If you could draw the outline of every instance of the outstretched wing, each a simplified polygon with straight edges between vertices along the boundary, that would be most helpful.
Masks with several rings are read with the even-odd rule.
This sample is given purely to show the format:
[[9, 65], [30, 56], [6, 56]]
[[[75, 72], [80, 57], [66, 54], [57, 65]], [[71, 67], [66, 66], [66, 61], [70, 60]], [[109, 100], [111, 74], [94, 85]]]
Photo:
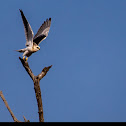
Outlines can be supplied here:
[[19, 9], [21, 14], [24, 26], [26, 39], [26, 46], [32, 46], [33, 44], [33, 38], [34, 34], [31, 27], [23, 13], [23, 11]]
[[50, 28], [51, 22], [51, 18], [50, 18], [45, 21], [44, 22], [39, 29], [36, 35], [34, 36], [33, 41], [34, 42], [38, 45], [40, 44], [40, 42], [44, 40], [44, 38], [45, 40], [48, 35]]

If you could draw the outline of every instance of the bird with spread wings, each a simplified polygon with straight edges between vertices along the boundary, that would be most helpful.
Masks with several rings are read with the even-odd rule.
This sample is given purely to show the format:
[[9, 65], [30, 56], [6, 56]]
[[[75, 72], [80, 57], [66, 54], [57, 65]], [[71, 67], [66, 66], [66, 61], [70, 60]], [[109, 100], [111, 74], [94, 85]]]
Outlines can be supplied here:
[[39, 44], [47, 37], [50, 29], [51, 22], [51, 18], [50, 18], [45, 21], [44, 22], [38, 30], [38, 31], [34, 37], [34, 34], [31, 27], [26, 18], [24, 15], [23, 11], [19, 9], [20, 11], [24, 26], [25, 33], [26, 39], [26, 48], [18, 50], [15, 50], [22, 53], [23, 53], [23, 58], [24, 60], [26, 56], [26, 62], [28, 58], [28, 57], [32, 55], [32, 53], [37, 52], [39, 50], [40, 50]]

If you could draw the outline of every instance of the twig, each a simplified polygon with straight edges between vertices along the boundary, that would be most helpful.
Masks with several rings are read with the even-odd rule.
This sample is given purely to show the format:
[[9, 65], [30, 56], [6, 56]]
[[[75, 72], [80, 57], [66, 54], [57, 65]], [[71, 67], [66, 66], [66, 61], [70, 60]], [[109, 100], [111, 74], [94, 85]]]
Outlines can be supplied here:
[[24, 59], [23, 61], [23, 59], [19, 57], [20, 60], [23, 66], [33, 81], [34, 85], [35, 95], [36, 93], [36, 98], [38, 106], [39, 120], [40, 122], [44, 122], [43, 109], [42, 101], [41, 94], [40, 84], [39, 84], [41, 79], [44, 77], [52, 66], [52, 65], [48, 67], [45, 67], [42, 71], [41, 73], [36, 76], [35, 77], [31, 70], [29, 66], [27, 61]]
[[48, 67], [45, 67], [42, 71], [38, 76], [39, 80], [41, 80], [47, 73], [52, 66], [52, 65]]
[[31, 122], [24, 117], [26, 116], [23, 116], [25, 122]]
[[25, 122], [27, 122], [27, 118], [26, 120], [25, 116], [23, 116]]
[[9, 106], [2, 92], [3, 91], [0, 91], [0, 95], [4, 103], [11, 115], [15, 123], [16, 122], [21, 122], [18, 120], [17, 119], [14, 115]]

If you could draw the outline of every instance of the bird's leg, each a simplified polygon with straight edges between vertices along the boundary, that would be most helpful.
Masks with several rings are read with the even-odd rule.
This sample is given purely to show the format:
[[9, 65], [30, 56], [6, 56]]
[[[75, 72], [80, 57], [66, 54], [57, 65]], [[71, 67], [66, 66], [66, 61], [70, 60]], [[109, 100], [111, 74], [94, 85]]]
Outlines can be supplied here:
[[25, 58], [25, 56], [23, 56], [23, 61]]
[[26, 62], [28, 59], [28, 57], [26, 57]]

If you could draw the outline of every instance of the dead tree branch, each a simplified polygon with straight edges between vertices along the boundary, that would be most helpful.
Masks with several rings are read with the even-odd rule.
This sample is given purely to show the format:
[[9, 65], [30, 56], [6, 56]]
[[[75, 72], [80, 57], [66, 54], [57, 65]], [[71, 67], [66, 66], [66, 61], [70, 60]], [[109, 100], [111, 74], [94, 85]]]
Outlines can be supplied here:
[[41, 79], [44, 77], [52, 66], [52, 65], [48, 67], [45, 67], [42, 71], [41, 73], [36, 76], [33, 74], [31, 70], [27, 61], [26, 60], [19, 57], [20, 60], [23, 66], [33, 81], [34, 85], [35, 95], [36, 93], [36, 98], [38, 106], [39, 120], [40, 122], [44, 122], [43, 109], [42, 100], [41, 93], [40, 84], [39, 84]]
[[9, 106], [2, 92], [3, 91], [0, 91], [0, 95], [4, 103], [11, 115], [15, 123], [16, 122], [21, 122], [18, 120], [17, 119], [14, 115]]
[[[34, 85], [35, 94], [36, 94], [37, 103], [38, 107], [39, 119], [40, 122], [44, 122], [43, 109], [42, 100], [41, 93], [40, 84], [39, 84], [41, 79], [44, 77], [52, 66], [53, 65], [44, 68], [41, 73], [36, 76], [33, 74], [30, 68], [28, 62], [24, 59], [23, 61], [23, 59], [19, 57], [20, 60], [23, 66], [33, 81]], [[3, 91], [0, 91], [0, 95], [4, 103], [11, 115], [15, 123], [16, 122], [22, 122], [20, 121], [15, 117], [8, 104], [2, 92]], [[31, 122], [24, 117], [26, 116], [23, 116], [25, 122]]]
[[19, 57], [20, 60], [25, 69], [33, 81], [34, 81], [34, 75], [31, 70], [28, 63], [25, 59], [23, 61], [23, 59]]
[[25, 118], [25, 116], [23, 116], [24, 120], [24, 122], [31, 122]]

